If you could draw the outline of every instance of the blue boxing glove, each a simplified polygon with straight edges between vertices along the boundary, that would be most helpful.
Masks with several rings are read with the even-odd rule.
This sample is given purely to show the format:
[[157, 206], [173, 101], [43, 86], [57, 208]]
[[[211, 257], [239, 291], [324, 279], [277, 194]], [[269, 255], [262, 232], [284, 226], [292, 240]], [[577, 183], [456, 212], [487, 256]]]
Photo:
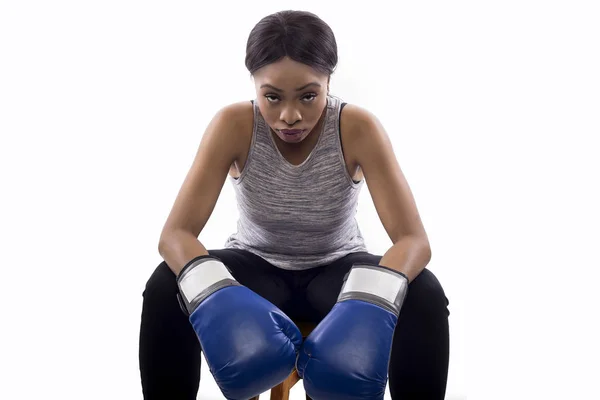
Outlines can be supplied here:
[[297, 326], [283, 312], [270, 302], [236, 281], [228, 269], [216, 256], [199, 256], [187, 263], [177, 278], [180, 295], [178, 296], [180, 303], [189, 315], [189, 319], [198, 337], [203, 352], [212, 374], [223, 394], [228, 399], [245, 400], [267, 391], [281, 382], [293, 371], [299, 348], [302, 342], [302, 336]]
[[400, 311], [408, 290], [409, 280], [404, 274], [383, 266], [363, 264], [355, 264], [346, 276], [336, 303], [328, 314], [305, 340], [298, 357], [296, 367], [303, 382], [306, 394], [314, 400], [383, 400], [388, 377], [388, 369], [394, 333]]

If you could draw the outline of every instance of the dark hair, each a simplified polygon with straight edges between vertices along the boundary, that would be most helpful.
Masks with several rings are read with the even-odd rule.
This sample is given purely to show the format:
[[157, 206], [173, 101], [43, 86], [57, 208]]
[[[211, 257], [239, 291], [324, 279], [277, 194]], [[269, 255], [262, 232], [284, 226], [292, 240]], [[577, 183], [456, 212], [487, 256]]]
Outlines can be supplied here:
[[313, 13], [302, 11], [285, 10], [269, 15], [260, 20], [252, 30], [247, 41], [245, 64], [251, 75], [256, 71], [264, 66], [277, 61], [286, 56], [296, 61], [310, 66], [319, 72], [330, 76], [334, 71], [338, 63], [337, 45], [333, 31], [326, 23]]

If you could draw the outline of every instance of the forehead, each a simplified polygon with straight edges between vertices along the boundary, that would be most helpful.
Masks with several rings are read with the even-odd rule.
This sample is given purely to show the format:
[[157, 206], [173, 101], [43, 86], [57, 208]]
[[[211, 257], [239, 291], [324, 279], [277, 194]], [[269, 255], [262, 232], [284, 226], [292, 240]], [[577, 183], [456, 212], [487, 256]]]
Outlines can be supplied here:
[[254, 79], [258, 88], [264, 84], [269, 84], [287, 91], [295, 91], [295, 89], [313, 81], [320, 82], [327, 79], [326, 75], [322, 74], [318, 72], [308, 65], [297, 62], [286, 57], [286, 58], [265, 66], [259, 70], [254, 75]]

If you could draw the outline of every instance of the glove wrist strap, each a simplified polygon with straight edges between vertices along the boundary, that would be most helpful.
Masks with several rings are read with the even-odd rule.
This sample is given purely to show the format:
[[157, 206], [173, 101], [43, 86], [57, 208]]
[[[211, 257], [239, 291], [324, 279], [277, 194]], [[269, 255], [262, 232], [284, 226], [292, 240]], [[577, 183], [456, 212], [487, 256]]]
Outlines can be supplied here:
[[398, 316], [405, 298], [407, 294], [409, 282], [407, 277], [402, 273], [389, 268], [375, 265], [359, 264], [354, 265], [346, 276], [340, 293], [337, 301], [339, 302], [351, 299], [357, 299], [381, 306], [382, 307]]
[[183, 268], [177, 278], [177, 282], [180, 294], [179, 298], [180, 304], [189, 315], [205, 299], [216, 291], [228, 286], [236, 285], [240, 285], [231, 274], [227, 267], [217, 257], [211, 256], [201, 256], [193, 259]]

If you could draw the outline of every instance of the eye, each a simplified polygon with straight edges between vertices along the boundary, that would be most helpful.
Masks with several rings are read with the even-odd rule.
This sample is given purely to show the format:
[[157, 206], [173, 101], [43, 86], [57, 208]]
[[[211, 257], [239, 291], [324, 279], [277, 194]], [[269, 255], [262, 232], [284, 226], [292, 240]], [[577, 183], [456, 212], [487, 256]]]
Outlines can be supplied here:
[[308, 93], [307, 95], [302, 98], [305, 99], [308, 97], [310, 97], [310, 100], [306, 102], [312, 102], [317, 96], [317, 94], [315, 93]]
[[[309, 103], [313, 101], [318, 95], [315, 93], [308, 93], [302, 97], [302, 100], [307, 103]], [[273, 103], [280, 99], [279, 98], [278, 96], [273, 94], [267, 94], [263, 96], [268, 100], [269, 103]]]

